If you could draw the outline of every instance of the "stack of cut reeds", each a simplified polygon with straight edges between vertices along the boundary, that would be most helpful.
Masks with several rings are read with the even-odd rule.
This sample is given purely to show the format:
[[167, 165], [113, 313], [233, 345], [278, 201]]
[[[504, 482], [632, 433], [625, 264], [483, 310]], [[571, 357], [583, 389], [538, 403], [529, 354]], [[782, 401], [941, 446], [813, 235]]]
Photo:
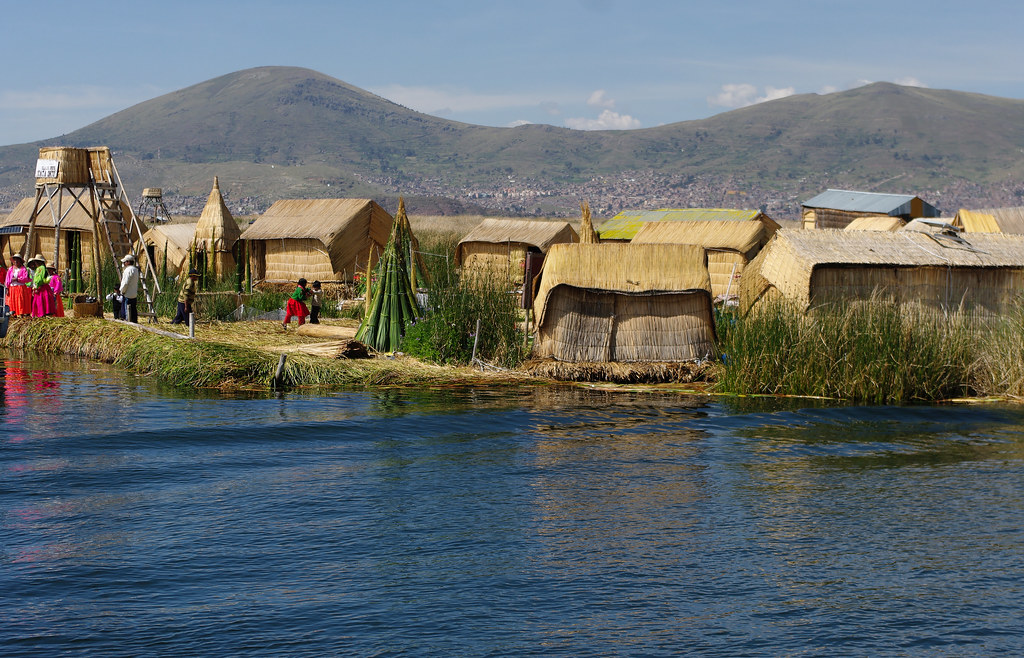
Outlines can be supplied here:
[[391, 352], [397, 349], [407, 325], [420, 316], [416, 301], [413, 275], [414, 265], [411, 261], [413, 239], [403, 199], [399, 198], [399, 206], [388, 243], [375, 269], [367, 291], [367, 311], [356, 335], [356, 339], [380, 352]]

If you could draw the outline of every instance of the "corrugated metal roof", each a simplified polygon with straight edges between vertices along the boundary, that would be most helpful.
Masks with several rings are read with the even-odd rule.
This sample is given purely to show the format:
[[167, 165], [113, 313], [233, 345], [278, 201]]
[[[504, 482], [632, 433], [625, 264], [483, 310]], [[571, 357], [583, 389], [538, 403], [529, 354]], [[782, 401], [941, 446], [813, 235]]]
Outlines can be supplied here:
[[[860, 212], [884, 214], [893, 216], [906, 215], [911, 212], [911, 203], [920, 197], [913, 195], [876, 193], [833, 189], [828, 190], [802, 203], [802, 207], [817, 208], [824, 208], [852, 212]], [[924, 217], [936, 217], [940, 214], [937, 209], [926, 202], [922, 201]]]
[[600, 225], [598, 232], [602, 240], [631, 240], [645, 222], [680, 221], [723, 221], [734, 222], [762, 220], [772, 232], [780, 227], [776, 222], [758, 210], [738, 209], [686, 208], [682, 209], [633, 210], [623, 211]]

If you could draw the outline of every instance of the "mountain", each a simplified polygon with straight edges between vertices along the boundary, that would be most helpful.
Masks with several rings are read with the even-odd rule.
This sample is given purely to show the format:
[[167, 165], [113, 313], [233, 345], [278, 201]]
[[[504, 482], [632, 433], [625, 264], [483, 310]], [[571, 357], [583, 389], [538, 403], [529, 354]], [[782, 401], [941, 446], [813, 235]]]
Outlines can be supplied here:
[[263, 67], [229, 74], [135, 105], [69, 134], [41, 142], [0, 148], [0, 208], [31, 194], [33, 166], [39, 145], [110, 145], [126, 188], [138, 194], [143, 187], [162, 187], [169, 206], [199, 211], [216, 174], [235, 213], [258, 212], [278, 198], [370, 196], [391, 204], [402, 193], [419, 214], [466, 212], [575, 215], [580, 200], [588, 200], [598, 215], [608, 216], [625, 207], [708, 206], [761, 207], [782, 218], [797, 216], [800, 201], [829, 186], [917, 194], [950, 213], [960, 206], [1024, 205], [1024, 101], [879, 83], [833, 94], [792, 96], [709, 117], [639, 130], [586, 132], [544, 125], [497, 128], [455, 122], [413, 111], [313, 70], [287, 67]]

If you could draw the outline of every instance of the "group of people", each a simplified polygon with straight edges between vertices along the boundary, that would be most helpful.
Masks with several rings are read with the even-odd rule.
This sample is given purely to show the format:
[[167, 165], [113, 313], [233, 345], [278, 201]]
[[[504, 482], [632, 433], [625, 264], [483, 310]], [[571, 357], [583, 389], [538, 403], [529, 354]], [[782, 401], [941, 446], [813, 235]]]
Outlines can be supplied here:
[[[6, 301], [13, 316], [43, 317], [48, 316], [64, 317], [65, 313], [62, 299], [63, 285], [55, 267], [47, 266], [46, 259], [39, 254], [25, 262], [21, 254], [12, 254], [10, 267], [5, 270], [0, 264], [0, 282], [6, 287]], [[115, 318], [138, 323], [137, 298], [140, 280], [140, 271], [132, 254], [122, 257], [123, 269], [119, 285], [108, 298], [112, 301]], [[322, 284], [315, 280], [309, 288], [305, 278], [299, 278], [297, 287], [287, 301], [283, 327], [287, 328], [292, 317], [296, 317], [299, 325], [303, 325], [308, 317], [310, 323], [318, 325], [322, 302]], [[177, 300], [177, 312], [171, 324], [187, 323], [196, 295], [200, 273], [194, 267], [183, 282]]]
[[[282, 325], [286, 330], [292, 317], [297, 317], [299, 326], [304, 325], [307, 315], [311, 324], [319, 324], [319, 317], [322, 301], [322, 287], [320, 281], [314, 281], [311, 288], [307, 287], [307, 282], [306, 278], [300, 278], [296, 289], [287, 300], [285, 317]], [[305, 305], [307, 300], [311, 302], [309, 306]]]
[[10, 259], [12, 265], [5, 270], [0, 265], [0, 278], [6, 290], [6, 302], [13, 316], [43, 317], [48, 316], [64, 317], [64, 308], [62, 299], [63, 285], [55, 267], [48, 266], [45, 258], [39, 254], [25, 262], [21, 254], [13, 254]]

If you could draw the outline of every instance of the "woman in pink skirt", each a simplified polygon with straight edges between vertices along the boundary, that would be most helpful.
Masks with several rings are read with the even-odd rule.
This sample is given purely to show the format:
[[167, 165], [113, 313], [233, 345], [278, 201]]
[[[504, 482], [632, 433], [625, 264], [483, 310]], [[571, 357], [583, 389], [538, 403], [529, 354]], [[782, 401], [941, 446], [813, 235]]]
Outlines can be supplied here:
[[54, 314], [53, 293], [48, 283], [49, 276], [47, 272], [45, 259], [41, 255], [37, 255], [27, 262], [28, 267], [33, 268], [32, 282], [31, 313], [32, 317], [44, 317]]
[[65, 317], [65, 312], [62, 297], [63, 288], [62, 281], [57, 272], [55, 267], [49, 265], [46, 269], [49, 276], [48, 283], [52, 292], [53, 298], [53, 315], [57, 317]]

